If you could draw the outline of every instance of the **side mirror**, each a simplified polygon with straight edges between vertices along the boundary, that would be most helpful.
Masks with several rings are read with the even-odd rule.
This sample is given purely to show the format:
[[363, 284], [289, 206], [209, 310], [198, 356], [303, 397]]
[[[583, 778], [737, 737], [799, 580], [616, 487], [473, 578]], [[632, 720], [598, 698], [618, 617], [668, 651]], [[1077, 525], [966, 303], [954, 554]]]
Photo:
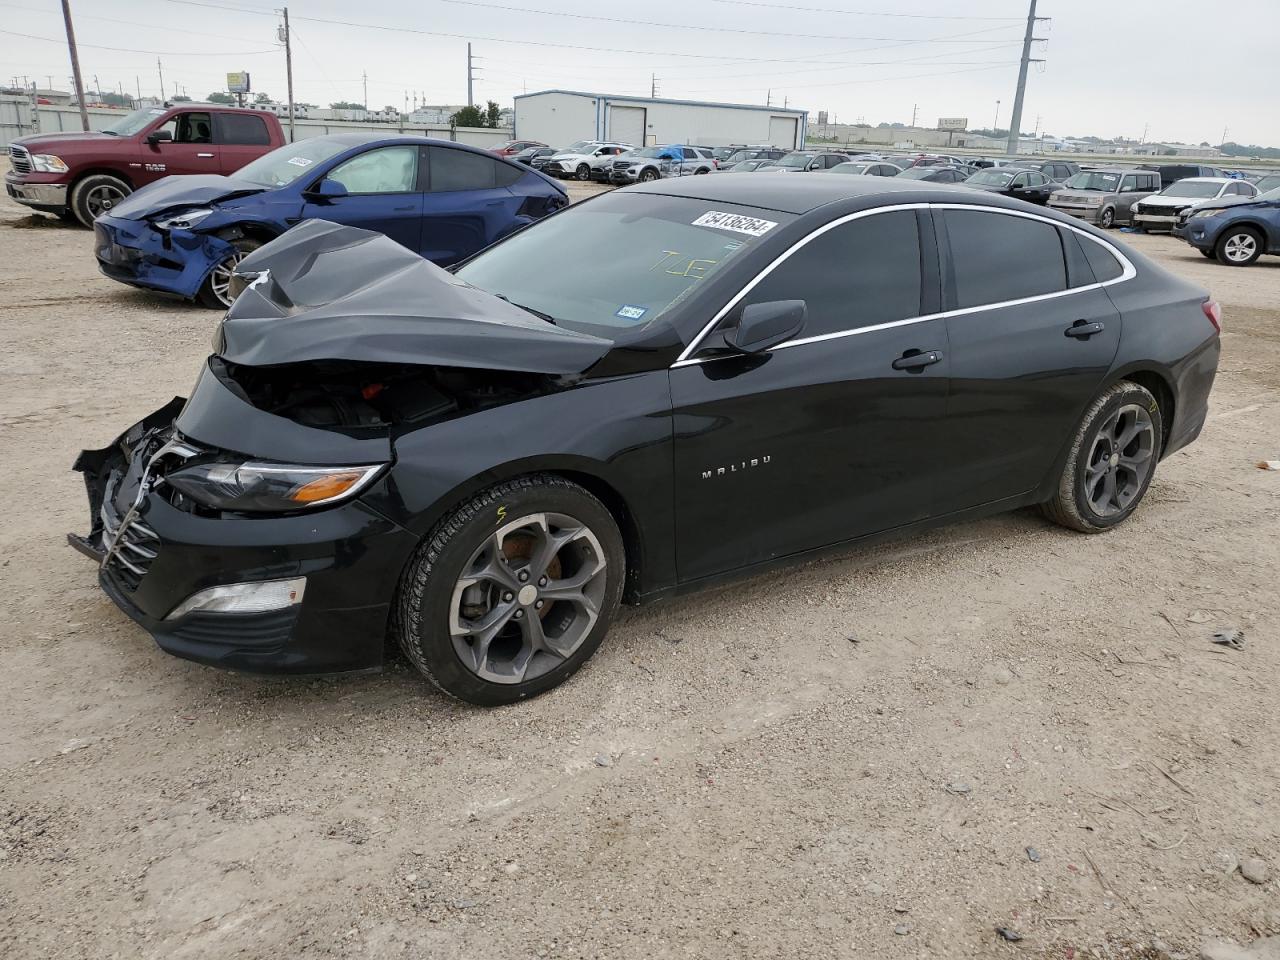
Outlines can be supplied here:
[[149, 144], [154, 146], [161, 142], [169, 141], [173, 141], [173, 134], [171, 130], [163, 129], [158, 129], [151, 132], [147, 135], [146, 140]]
[[330, 200], [347, 196], [349, 191], [341, 182], [325, 177], [308, 192], [308, 196], [319, 199]]
[[761, 353], [793, 337], [803, 329], [808, 309], [804, 300], [787, 300], [752, 304], [745, 308], [736, 326], [725, 332], [726, 343], [734, 349], [747, 354]]

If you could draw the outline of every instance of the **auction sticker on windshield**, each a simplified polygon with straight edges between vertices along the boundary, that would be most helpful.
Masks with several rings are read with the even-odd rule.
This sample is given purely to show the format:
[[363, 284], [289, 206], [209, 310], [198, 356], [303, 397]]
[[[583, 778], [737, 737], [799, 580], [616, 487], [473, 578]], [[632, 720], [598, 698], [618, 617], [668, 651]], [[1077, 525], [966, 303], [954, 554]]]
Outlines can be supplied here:
[[313, 162], [311, 159], [303, 157], [293, 157], [286, 161], [290, 164], [301, 167], [305, 167], [310, 166]]
[[692, 221], [693, 226], [707, 226], [749, 235], [755, 237], [760, 237], [779, 224], [775, 222], [759, 218], [719, 211], [709, 211]]

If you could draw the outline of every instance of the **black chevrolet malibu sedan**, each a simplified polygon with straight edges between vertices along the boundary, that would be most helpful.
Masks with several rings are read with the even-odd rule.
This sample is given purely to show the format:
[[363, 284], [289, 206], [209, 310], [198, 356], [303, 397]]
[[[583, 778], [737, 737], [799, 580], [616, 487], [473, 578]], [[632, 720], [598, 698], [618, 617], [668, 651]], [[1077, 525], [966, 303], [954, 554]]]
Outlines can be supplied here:
[[450, 694], [482, 705], [515, 701], [562, 683], [601, 645], [620, 602], [643, 602], [837, 547], [1036, 503], [1056, 522], [1085, 533], [1109, 530], [1135, 511], [1161, 458], [1194, 440], [1202, 426], [1219, 355], [1219, 310], [1205, 293], [1080, 222], [1000, 196], [883, 178], [688, 178], [620, 190], [566, 209], [445, 272], [379, 235], [313, 220], [245, 258], [239, 268], [239, 293], [189, 399], [175, 399], [75, 465], [86, 477], [93, 527], [71, 543], [98, 561], [101, 586], [170, 653], [209, 664], [252, 671], [326, 673], [379, 668], [388, 630], [425, 676]]

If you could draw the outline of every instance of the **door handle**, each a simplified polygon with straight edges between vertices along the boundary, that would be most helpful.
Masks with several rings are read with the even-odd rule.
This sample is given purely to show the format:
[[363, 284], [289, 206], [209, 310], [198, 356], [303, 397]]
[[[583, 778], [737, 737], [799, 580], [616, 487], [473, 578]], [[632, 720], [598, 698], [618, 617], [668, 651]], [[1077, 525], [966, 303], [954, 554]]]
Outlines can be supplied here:
[[903, 370], [916, 371], [939, 362], [943, 359], [943, 354], [939, 351], [921, 351], [913, 349], [906, 351], [903, 355], [892, 362], [892, 367], [897, 370]]
[[197, 155], [198, 158], [213, 158], [214, 154], [212, 153], [198, 152]]
[[1085, 339], [1104, 330], [1104, 324], [1099, 321], [1092, 322], [1081, 319], [1076, 321], [1072, 326], [1067, 328], [1064, 332], [1065, 336], [1081, 339]]

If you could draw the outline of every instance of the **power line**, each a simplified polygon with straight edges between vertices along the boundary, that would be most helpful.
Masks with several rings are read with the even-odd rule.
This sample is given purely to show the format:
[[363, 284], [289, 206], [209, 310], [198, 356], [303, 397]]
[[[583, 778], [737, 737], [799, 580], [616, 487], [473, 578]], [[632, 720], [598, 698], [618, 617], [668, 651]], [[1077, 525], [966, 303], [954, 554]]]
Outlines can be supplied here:
[[[926, 73], [903, 76], [856, 79], [814, 84], [803, 83], [795, 84], [794, 89], [806, 90], [814, 88], [894, 82], [914, 79], [949, 76], [993, 70], [996, 66], [986, 66], [963, 70]], [[717, 88], [699, 88], [683, 91], [687, 93], [701, 93], [714, 92]], [[1017, 61], [1011, 61], [998, 65], [1004, 67]]]
[[745, 6], [811, 12], [831, 13], [844, 15], [937, 20], [978, 21], [1007, 21], [1018, 23], [1022, 21], [1022, 17], [990, 17], [963, 15], [941, 15], [843, 9], [759, 2], [755, 0], [712, 0], [715, 2]]
[[[96, 16], [77, 13], [76, 20], [94, 20], [107, 22], [123, 26], [165, 30], [167, 32], [175, 32], [199, 36], [207, 38], [211, 37], [238, 41], [242, 41], [245, 37], [210, 33], [206, 31], [184, 30], [164, 24], [146, 23], [135, 21], [123, 20], [117, 17]], [[0, 2], [0, 7], [47, 15], [57, 16], [53, 11], [11, 3]]]
[[[376, 24], [317, 17], [293, 16], [294, 20], [346, 27], [370, 29], [401, 34], [411, 34], [437, 38], [492, 42], [507, 44], [653, 56], [666, 56], [726, 63], [820, 63], [817, 57], [846, 55], [852, 53], [862, 53], [883, 48], [863, 48], [841, 51], [830, 51], [799, 58], [768, 58], [730, 57], [714, 54], [695, 54], [666, 51], [642, 50], [528, 40], [515, 40], [497, 37], [423, 30], [400, 25]], [[220, 5], [201, 0], [161, 0], [163, 2], [274, 17], [274, 13], [246, 8]], [[952, 36], [903, 41], [890, 45], [894, 47], [949, 41]], [[954, 36], [963, 37], [1005, 28], [997, 27]], [[981, 41], [995, 43], [1011, 43], [1017, 41]]]
[[[476, 0], [441, 0], [445, 3], [504, 11], [628, 25], [659, 27], [668, 29], [805, 39], [889, 42], [906, 42], [908, 38], [897, 37], [794, 33], [772, 30], [753, 30], [740, 28], [668, 23], [663, 22], [611, 17], [513, 6]], [[931, 42], [964, 42], [955, 40], [937, 40]]]
[[[153, 55], [160, 55], [173, 54], [172, 50], [166, 51], [146, 50], [80, 43], [79, 47], [107, 50], [119, 52], [139, 53]], [[185, 51], [182, 56], [198, 55], [207, 56], [243, 56], [278, 53], [275, 49], [265, 51], [229, 52]], [[27, 39], [62, 44], [66, 42], [61, 39], [51, 38], [32, 35], [5, 30], [0, 30], [0, 34], [10, 35]]]

